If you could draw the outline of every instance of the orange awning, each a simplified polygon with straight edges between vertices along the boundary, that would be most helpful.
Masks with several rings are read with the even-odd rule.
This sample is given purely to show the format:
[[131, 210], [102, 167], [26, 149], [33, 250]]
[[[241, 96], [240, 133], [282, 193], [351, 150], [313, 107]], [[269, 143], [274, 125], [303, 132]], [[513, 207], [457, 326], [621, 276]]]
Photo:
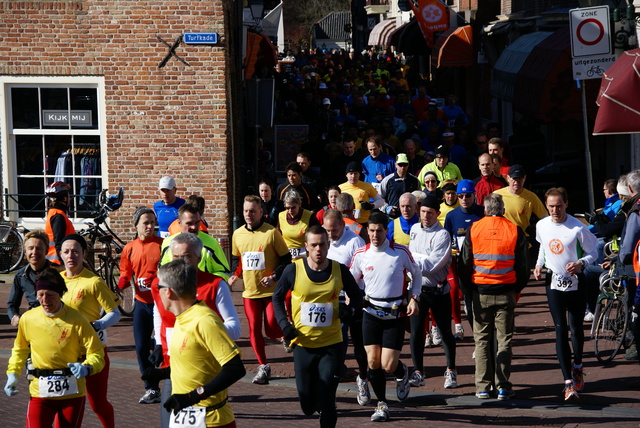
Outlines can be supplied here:
[[437, 67], [445, 67], [470, 66], [475, 64], [474, 56], [472, 27], [469, 25], [449, 29], [440, 35], [435, 44], [433, 51], [432, 58]]

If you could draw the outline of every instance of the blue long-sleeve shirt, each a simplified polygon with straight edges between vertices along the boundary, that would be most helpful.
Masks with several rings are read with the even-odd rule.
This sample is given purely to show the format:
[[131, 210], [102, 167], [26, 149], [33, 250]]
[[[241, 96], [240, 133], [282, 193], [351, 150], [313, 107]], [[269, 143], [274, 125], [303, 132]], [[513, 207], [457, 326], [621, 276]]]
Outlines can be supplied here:
[[[362, 162], [363, 178], [361, 178], [362, 181], [372, 183], [380, 183], [384, 177], [395, 172], [395, 160], [389, 155], [383, 152], [381, 152], [379, 156], [373, 159], [369, 154]], [[381, 179], [378, 181], [377, 174], [381, 174]]]
[[474, 204], [466, 211], [461, 205], [448, 213], [447, 214], [445, 220], [444, 227], [453, 238], [453, 248], [460, 250], [464, 241], [466, 234], [466, 232], [474, 222], [484, 217], [484, 210], [481, 206]]

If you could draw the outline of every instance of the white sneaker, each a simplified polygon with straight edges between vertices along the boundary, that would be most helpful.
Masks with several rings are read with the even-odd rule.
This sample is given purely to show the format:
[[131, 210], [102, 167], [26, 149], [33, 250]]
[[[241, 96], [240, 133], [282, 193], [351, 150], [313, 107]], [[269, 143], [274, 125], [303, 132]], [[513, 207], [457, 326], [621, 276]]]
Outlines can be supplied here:
[[403, 377], [399, 379], [396, 379], [397, 384], [396, 387], [397, 397], [399, 401], [404, 401], [408, 396], [410, 391], [409, 378], [409, 373], [406, 365], [403, 361], [402, 364], [404, 371]]
[[379, 401], [376, 409], [374, 413], [371, 417], [371, 421], [380, 422], [385, 422], [389, 420], [389, 412], [388, 407], [386, 403], [382, 401]]
[[358, 404], [362, 406], [369, 404], [371, 397], [367, 379], [361, 379], [359, 375], [356, 376], [357, 390], [358, 388], [357, 400]]
[[585, 314], [584, 318], [584, 322], [593, 322], [594, 318], [594, 314], [592, 312], [588, 311]]
[[430, 348], [432, 345], [432, 339], [431, 334], [427, 332], [425, 339], [425, 348]]
[[161, 394], [159, 390], [151, 389], [147, 389], [144, 395], [139, 399], [139, 403], [142, 404], [147, 404], [160, 403], [161, 401]]
[[442, 340], [438, 327], [434, 326], [432, 326], [431, 333], [434, 347], [435, 346], [439, 346], [442, 344]]
[[458, 386], [457, 381], [457, 371], [455, 370], [446, 370], [444, 374], [445, 381], [444, 382], [444, 388], [447, 389], [455, 388]]
[[455, 331], [454, 338], [457, 340], [462, 340], [464, 337], [464, 330], [462, 324], [455, 324]]
[[268, 365], [269, 364], [259, 365], [257, 374], [253, 377], [252, 383], [259, 384], [268, 384], [271, 372], [270, 366]]
[[409, 381], [410, 386], [416, 387], [423, 386], [425, 383], [423, 374], [419, 371], [415, 370], [412, 374]]

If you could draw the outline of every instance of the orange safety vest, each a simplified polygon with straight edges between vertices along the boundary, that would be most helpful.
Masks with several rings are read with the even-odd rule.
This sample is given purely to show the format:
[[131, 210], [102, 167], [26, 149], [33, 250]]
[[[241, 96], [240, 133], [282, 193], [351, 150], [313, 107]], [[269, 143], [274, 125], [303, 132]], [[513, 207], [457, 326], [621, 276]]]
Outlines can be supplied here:
[[473, 249], [473, 282], [477, 284], [511, 284], [516, 282], [516, 273], [514, 269], [515, 261], [515, 251], [518, 233], [517, 226], [504, 217], [489, 216], [476, 221], [471, 227], [470, 236]]
[[635, 247], [633, 257], [633, 267], [636, 277], [636, 279], [640, 278], [640, 269], [639, 250], [640, 242], [639, 240]]
[[361, 224], [356, 222], [355, 220], [348, 218], [345, 217], [344, 220], [346, 227], [353, 231], [355, 233], [360, 236], [362, 231], [363, 227]]
[[66, 224], [65, 236], [75, 233], [75, 229], [73, 225], [68, 218], [67, 214], [62, 210], [56, 208], [52, 208], [48, 210], [45, 222], [45, 232], [49, 238], [49, 249], [46, 258], [51, 262], [58, 265], [63, 264], [59, 256], [55, 247], [55, 239], [51, 225], [51, 218], [55, 215], [60, 214], [64, 216]]

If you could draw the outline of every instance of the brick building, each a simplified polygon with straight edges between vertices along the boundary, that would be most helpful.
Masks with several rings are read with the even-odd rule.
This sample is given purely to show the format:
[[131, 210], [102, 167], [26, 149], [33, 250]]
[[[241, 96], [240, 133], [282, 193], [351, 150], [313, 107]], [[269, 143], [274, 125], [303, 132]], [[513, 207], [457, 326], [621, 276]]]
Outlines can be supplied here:
[[[232, 29], [237, 6], [232, 0], [212, 1], [147, 1], [41, 0], [41, 1], [0, 1], [0, 143], [2, 166], [2, 205], [4, 217], [24, 223], [28, 227], [42, 227], [45, 210], [43, 195], [46, 184], [62, 177], [73, 186], [72, 218], [80, 226], [100, 189], [107, 188], [113, 193], [122, 185], [126, 195], [123, 207], [111, 217], [118, 232], [131, 232], [130, 216], [137, 205], [151, 206], [158, 198], [157, 186], [160, 176], [175, 176], [182, 197], [195, 193], [202, 195], [207, 202], [207, 215], [212, 236], [228, 237], [233, 200], [234, 161], [232, 128], [236, 79]], [[178, 45], [163, 67], [158, 67], [171, 50], [160, 39], [171, 45], [186, 32], [193, 33], [219, 33], [218, 45]]]

